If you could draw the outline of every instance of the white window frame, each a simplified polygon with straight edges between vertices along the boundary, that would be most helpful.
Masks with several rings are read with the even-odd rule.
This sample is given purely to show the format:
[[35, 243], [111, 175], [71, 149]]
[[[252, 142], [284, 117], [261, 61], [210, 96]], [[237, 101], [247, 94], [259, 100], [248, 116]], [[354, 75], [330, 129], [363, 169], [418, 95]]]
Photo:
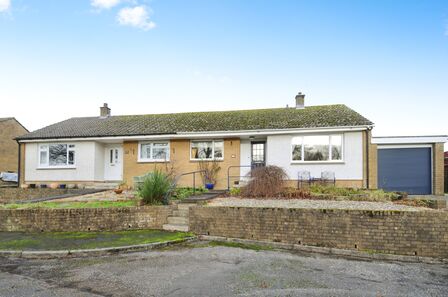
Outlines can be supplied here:
[[[324, 134], [326, 135], [318, 134], [314, 134], [310, 135], [300, 135], [294, 136], [291, 138], [290, 151], [290, 157], [291, 163], [301, 164], [306, 163], [306, 164], [313, 163], [322, 163], [326, 164], [331, 163], [344, 163], [345, 154], [344, 153], [344, 142], [345, 144], [344, 138], [344, 134]], [[304, 160], [305, 156], [305, 147], [304, 142], [305, 144], [304, 138], [310, 136], [329, 136], [329, 160]], [[340, 136], [341, 138], [341, 159], [339, 160], [332, 160], [332, 143], [331, 138], [334, 136]], [[302, 160], [293, 160], [293, 138], [300, 138], [298, 137], [302, 138], [302, 149], [301, 154]]]
[[[77, 152], [76, 148], [76, 144], [70, 143], [41, 143], [39, 144], [38, 145], [38, 159], [37, 157], [38, 164], [37, 168], [42, 169], [74, 168], [76, 168]], [[67, 147], [67, 161], [66, 165], [50, 165], [49, 159], [50, 155], [50, 151], [49, 149], [51, 145], [66, 145]], [[74, 160], [73, 164], [69, 164], [69, 156], [70, 152], [74, 152]], [[42, 150], [46, 152], [46, 159], [44, 163], [42, 165], [41, 158], [41, 154]], [[46, 150], [41, 149], [44, 146], [46, 146]], [[69, 146], [74, 146], [72, 147]]]
[[[143, 141], [138, 143], [138, 162], [169, 162], [170, 160], [170, 141]], [[166, 149], [167, 147], [167, 157], [164, 159], [154, 159], [153, 156], [153, 152], [154, 144], [156, 144], [157, 143], [163, 143], [167, 144]], [[143, 158], [141, 157], [142, 145], [149, 145], [151, 146], [150, 153], [150, 158]]]
[[[194, 140], [191, 140], [190, 143], [189, 152], [190, 150], [190, 161], [223, 161], [224, 159], [224, 149], [225, 143], [223, 139], [218, 139], [214, 140], [210, 139], [198, 139]], [[212, 142], [212, 158], [205, 159], [203, 158], [193, 158], [192, 153], [192, 144], [196, 142]], [[215, 158], [215, 142], [222, 142], [222, 157], [220, 158]]]

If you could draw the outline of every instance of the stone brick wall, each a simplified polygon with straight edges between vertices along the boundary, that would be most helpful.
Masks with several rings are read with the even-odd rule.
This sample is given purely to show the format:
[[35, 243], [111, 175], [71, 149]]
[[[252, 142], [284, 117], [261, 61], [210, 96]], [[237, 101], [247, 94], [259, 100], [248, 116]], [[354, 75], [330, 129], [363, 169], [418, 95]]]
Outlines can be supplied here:
[[14, 118], [9, 119], [0, 121], [0, 171], [9, 171], [18, 172], [18, 145], [14, 138], [24, 134], [28, 132], [25, 128], [18, 123]]
[[436, 195], [443, 195], [444, 193], [444, 144], [442, 143], [436, 143], [435, 145], [434, 143], [433, 155], [434, 153], [433, 160], [433, 180], [434, 178], [433, 184], [434, 190], [433, 188], [433, 193]]
[[82, 189], [62, 189], [40, 188], [0, 188], [0, 202], [12, 202], [18, 200], [28, 200], [38, 198], [49, 197], [72, 193], [81, 195], [86, 192]]
[[234, 207], [198, 207], [190, 208], [190, 230], [195, 233], [216, 236], [277, 242], [334, 248], [362, 250], [366, 251], [404, 255], [412, 255], [443, 258], [448, 258], [448, 211], [423, 211], [419, 212], [397, 211], [325, 210], [303, 209], [254, 208]]
[[368, 161], [368, 168], [369, 188], [372, 189], [377, 189], [378, 185], [378, 153], [377, 144], [373, 144], [372, 141], [372, 135], [371, 131], [368, 131], [368, 142], [368, 159], [366, 163], [366, 165]]
[[14, 231], [29, 232], [52, 231], [113, 231], [137, 229], [162, 229], [162, 225], [167, 223], [167, 218], [171, 213], [171, 208], [168, 206], [145, 206], [141, 207], [106, 208], [76, 209], [22, 209], [0, 210], [0, 231]]

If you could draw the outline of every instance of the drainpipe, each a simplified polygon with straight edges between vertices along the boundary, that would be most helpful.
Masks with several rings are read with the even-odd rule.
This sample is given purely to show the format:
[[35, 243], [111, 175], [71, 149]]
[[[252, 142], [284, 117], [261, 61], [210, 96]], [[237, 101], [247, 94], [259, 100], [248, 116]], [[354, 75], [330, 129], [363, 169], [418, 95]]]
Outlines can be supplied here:
[[18, 178], [17, 187], [20, 188], [20, 184], [21, 170], [20, 171], [21, 167], [21, 146], [18, 140], [16, 140], [18, 145], [18, 169], [17, 174], [18, 172]]

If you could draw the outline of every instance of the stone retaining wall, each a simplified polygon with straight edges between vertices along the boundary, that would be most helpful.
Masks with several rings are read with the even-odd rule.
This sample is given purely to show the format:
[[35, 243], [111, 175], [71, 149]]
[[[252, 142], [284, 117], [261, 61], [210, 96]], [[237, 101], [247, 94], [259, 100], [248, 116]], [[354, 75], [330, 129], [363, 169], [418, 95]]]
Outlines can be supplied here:
[[268, 208], [230, 207], [196, 207], [190, 208], [190, 231], [199, 234], [266, 241], [345, 249], [354, 249], [377, 253], [386, 253], [402, 255], [413, 255], [448, 259], [448, 212], [444, 211], [371, 211], [349, 210], [332, 210]]
[[51, 231], [95, 231], [99, 230], [110, 231], [115, 231], [133, 229], [162, 229], [162, 225], [167, 223], [167, 218], [172, 212], [170, 206], [145, 206], [141, 207], [101, 208], [67, 209], [18, 209], [0, 210], [0, 231], [21, 231], [28, 232]]
[[81, 194], [86, 191], [82, 189], [62, 189], [40, 188], [0, 188], [0, 202], [13, 202], [19, 200], [28, 200], [37, 198], [41, 198], [55, 196], [72, 193], [77, 194]]

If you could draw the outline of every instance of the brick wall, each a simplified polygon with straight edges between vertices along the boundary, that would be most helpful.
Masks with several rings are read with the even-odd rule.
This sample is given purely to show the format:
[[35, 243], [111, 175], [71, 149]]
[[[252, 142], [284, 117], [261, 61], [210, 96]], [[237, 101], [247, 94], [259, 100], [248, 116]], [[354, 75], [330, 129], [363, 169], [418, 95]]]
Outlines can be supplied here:
[[[190, 140], [186, 139], [175, 139], [170, 141], [170, 162], [138, 162], [138, 142], [125, 142], [123, 145], [124, 154], [123, 171], [123, 177], [128, 185], [132, 185], [133, 177], [143, 175], [156, 169], [163, 170], [173, 170], [176, 175], [199, 170], [198, 161], [190, 161]], [[218, 174], [217, 183], [215, 186], [218, 190], [227, 188], [227, 168], [230, 166], [240, 165], [240, 139], [224, 139], [224, 160], [219, 162], [221, 169]], [[192, 174], [182, 178], [179, 182], [180, 185], [187, 186], [192, 186]], [[199, 175], [196, 175], [196, 186], [201, 185], [202, 181]]]
[[368, 148], [369, 151], [368, 156], [368, 160], [367, 160], [369, 165], [368, 168], [369, 188], [372, 189], [377, 189], [378, 185], [378, 152], [377, 145], [371, 142], [372, 138], [371, 131], [368, 131], [368, 137], [369, 141]]
[[0, 231], [18, 231], [29, 232], [52, 231], [94, 231], [98, 230], [113, 231], [135, 229], [162, 229], [162, 225], [167, 223], [167, 218], [171, 213], [171, 208], [168, 206], [145, 206], [141, 207], [106, 208], [76, 209], [22, 209], [0, 210]]
[[448, 258], [448, 212], [436, 211], [407, 212], [403, 211], [378, 211], [332, 210], [294, 209], [227, 207], [198, 207], [190, 208], [190, 230], [198, 234], [236, 238], [279, 242], [345, 249], [357, 249], [367, 251], [405, 255], [413, 255], [444, 258]]
[[444, 193], [444, 144], [442, 143], [436, 143], [435, 145], [434, 143], [433, 155], [434, 153], [433, 160], [433, 180], [434, 178], [433, 187], [434, 187], [433, 192], [436, 195], [443, 195]]
[[0, 171], [9, 171], [18, 172], [18, 145], [14, 138], [27, 133], [27, 130], [22, 127], [15, 119], [11, 118], [0, 122]]
[[81, 195], [86, 192], [81, 189], [62, 189], [40, 188], [34, 188], [36, 189], [28, 188], [0, 188], [0, 202], [10, 202], [18, 200], [28, 200], [38, 198], [50, 197], [59, 195], [72, 193]]

